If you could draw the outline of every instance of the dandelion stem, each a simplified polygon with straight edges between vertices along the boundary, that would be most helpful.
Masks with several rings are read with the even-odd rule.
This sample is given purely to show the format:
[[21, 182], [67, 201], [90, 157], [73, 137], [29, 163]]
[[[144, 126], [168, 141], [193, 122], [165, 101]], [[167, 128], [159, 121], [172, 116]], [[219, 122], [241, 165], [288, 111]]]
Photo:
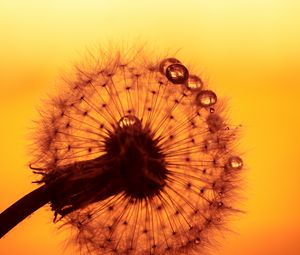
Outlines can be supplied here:
[[30, 215], [35, 211], [44, 205], [49, 202], [50, 198], [49, 193], [49, 186], [44, 185], [29, 193], [20, 199], [0, 214], [0, 238], [1, 238], [14, 227], [23, 220]]

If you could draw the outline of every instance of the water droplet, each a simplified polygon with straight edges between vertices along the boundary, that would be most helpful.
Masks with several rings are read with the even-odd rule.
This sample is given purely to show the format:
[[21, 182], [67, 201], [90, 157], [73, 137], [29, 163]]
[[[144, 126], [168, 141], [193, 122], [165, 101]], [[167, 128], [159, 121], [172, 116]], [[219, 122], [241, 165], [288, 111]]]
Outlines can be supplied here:
[[234, 170], [238, 170], [242, 169], [243, 165], [243, 162], [241, 158], [237, 156], [231, 156], [228, 160], [226, 165], [228, 169]]
[[200, 237], [199, 239], [198, 237], [194, 239], [194, 243], [196, 244], [200, 244]]
[[166, 71], [169, 66], [173, 64], [181, 64], [181, 63], [178, 59], [174, 58], [167, 58], [163, 60], [162, 60], [159, 66], [159, 72], [160, 70], [161, 74], [166, 75]]
[[141, 122], [136, 116], [132, 115], [126, 115], [122, 117], [119, 121], [119, 126], [122, 128], [132, 127], [136, 129], [141, 129]]
[[187, 69], [184, 65], [180, 64], [173, 64], [169, 66], [168, 66], [166, 70], [166, 76], [168, 80], [175, 84], [182, 84], [186, 82], [189, 76], [188, 70]]
[[209, 107], [213, 105], [217, 102], [217, 97], [215, 93], [213, 91], [209, 90], [203, 90], [198, 93], [196, 97], [196, 101], [200, 106], [205, 107]]
[[187, 88], [193, 91], [199, 91], [201, 90], [203, 86], [203, 82], [198, 76], [194, 75], [190, 75], [186, 83], [185, 84]]

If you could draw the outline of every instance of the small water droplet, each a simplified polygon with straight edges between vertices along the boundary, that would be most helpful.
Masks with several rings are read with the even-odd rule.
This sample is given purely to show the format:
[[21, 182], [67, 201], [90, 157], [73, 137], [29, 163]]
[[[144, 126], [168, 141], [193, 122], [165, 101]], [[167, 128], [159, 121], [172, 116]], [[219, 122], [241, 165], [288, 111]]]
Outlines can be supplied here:
[[215, 93], [213, 91], [209, 90], [203, 90], [198, 93], [196, 97], [196, 101], [200, 106], [205, 107], [209, 107], [213, 105], [217, 102], [217, 97]]
[[169, 66], [173, 64], [181, 64], [181, 63], [178, 59], [174, 58], [167, 58], [163, 60], [162, 60], [159, 66], [159, 70], [161, 74], [166, 75], [166, 71]]
[[169, 66], [168, 66], [166, 70], [166, 76], [168, 80], [175, 84], [182, 84], [186, 82], [189, 76], [188, 70], [187, 69], [184, 65], [180, 64], [173, 64]]
[[119, 125], [121, 128], [132, 127], [136, 129], [141, 129], [142, 124], [141, 123], [141, 122], [136, 116], [132, 115], [126, 115], [122, 117], [119, 121]]
[[192, 91], [199, 91], [201, 90], [203, 86], [203, 82], [198, 76], [194, 75], [190, 75], [186, 83], [185, 82], [186, 87]]
[[194, 243], [196, 244], [200, 244], [200, 238], [196, 237], [198, 238], [195, 238]]
[[228, 169], [234, 170], [238, 170], [242, 169], [243, 165], [243, 162], [241, 158], [237, 156], [231, 156], [228, 160], [226, 165]]

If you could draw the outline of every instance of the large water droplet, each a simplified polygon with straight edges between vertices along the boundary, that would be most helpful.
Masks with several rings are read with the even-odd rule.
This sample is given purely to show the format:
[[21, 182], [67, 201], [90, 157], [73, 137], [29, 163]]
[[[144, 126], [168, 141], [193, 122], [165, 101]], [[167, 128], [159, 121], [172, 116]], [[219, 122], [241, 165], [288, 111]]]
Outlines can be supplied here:
[[168, 66], [166, 70], [166, 76], [168, 80], [175, 84], [182, 84], [186, 82], [189, 76], [188, 70], [187, 69], [184, 65], [180, 64], [173, 64], [169, 66]]
[[217, 97], [215, 93], [213, 91], [209, 90], [203, 90], [198, 93], [196, 97], [196, 101], [200, 106], [205, 107], [209, 107], [213, 105], [217, 102]]
[[243, 162], [241, 158], [237, 156], [231, 156], [228, 160], [226, 165], [228, 169], [234, 170], [238, 170], [242, 169], [243, 165]]
[[186, 83], [185, 84], [187, 88], [193, 91], [199, 91], [201, 90], [203, 86], [203, 82], [198, 76], [194, 75], [189, 75], [189, 77]]
[[169, 66], [173, 64], [179, 64], [181, 63], [178, 59], [174, 58], [167, 58], [163, 60], [162, 60], [159, 66], [159, 72], [160, 70], [161, 74], [166, 75], [166, 71]]
[[141, 122], [136, 116], [132, 115], [126, 115], [122, 117], [119, 121], [119, 123], [118, 123], [121, 128], [126, 128], [128, 127], [136, 129], [141, 129], [142, 125]]

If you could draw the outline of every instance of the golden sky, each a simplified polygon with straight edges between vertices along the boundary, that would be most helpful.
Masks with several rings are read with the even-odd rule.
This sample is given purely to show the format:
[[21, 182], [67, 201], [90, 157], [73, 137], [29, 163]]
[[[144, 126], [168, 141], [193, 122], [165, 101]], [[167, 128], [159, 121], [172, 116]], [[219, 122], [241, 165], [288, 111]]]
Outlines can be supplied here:
[[[86, 50], [113, 42], [118, 44], [135, 42], [146, 43], [147, 47], [158, 53], [179, 51], [178, 55], [202, 74], [206, 82], [217, 91], [218, 95], [229, 98], [230, 116], [235, 124], [243, 124], [241, 146], [246, 167], [244, 197], [240, 207], [247, 212], [238, 217], [230, 225], [232, 232], [226, 232], [220, 246], [212, 251], [212, 255], [263, 255], [300, 254], [300, 162], [299, 158], [300, 146], [300, 99], [300, 2], [296, 0], [223, 0], [150, 1], [136, 0], [66, 1], [0, 0], [0, 142], [0, 211], [36, 187], [31, 183], [32, 175], [27, 165], [30, 158], [26, 151], [29, 143], [28, 136], [33, 120], [39, 117], [36, 108], [59, 81], [59, 76], [69, 69], [70, 65], [84, 57]], [[17, 226], [0, 241], [0, 255], [74, 254], [69, 250], [64, 250], [64, 233], [58, 234], [48, 208], [43, 208]]]

